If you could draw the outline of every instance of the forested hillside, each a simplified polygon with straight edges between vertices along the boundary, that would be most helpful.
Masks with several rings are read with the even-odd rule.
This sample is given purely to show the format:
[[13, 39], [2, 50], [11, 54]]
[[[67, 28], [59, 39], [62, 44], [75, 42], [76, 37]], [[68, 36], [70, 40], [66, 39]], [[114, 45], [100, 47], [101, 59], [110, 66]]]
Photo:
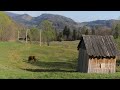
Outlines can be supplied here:
[[17, 31], [19, 28], [19, 24], [18, 24], [14, 21], [10, 18], [12, 17], [10, 17], [5, 13], [1, 11], [0, 12], [0, 41], [13, 41], [17, 39]]

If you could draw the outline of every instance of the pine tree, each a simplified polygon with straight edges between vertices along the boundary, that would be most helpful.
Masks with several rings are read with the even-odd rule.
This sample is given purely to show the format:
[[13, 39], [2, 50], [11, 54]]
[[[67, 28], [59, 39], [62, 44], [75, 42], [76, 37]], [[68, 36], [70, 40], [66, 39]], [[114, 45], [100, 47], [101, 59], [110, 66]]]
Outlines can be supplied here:
[[70, 32], [70, 28], [68, 28], [66, 32], [67, 40], [69, 40]]
[[76, 40], [77, 38], [77, 32], [74, 28], [73, 33], [73, 40]]
[[95, 27], [93, 27], [92, 31], [92, 35], [95, 35]]
[[59, 40], [61, 43], [63, 35], [62, 32], [59, 32], [58, 38], [58, 42]]
[[81, 34], [80, 30], [78, 30], [77, 33], [77, 40], [80, 40]]
[[68, 34], [66, 34], [68, 29], [66, 25], [63, 30], [63, 34], [65, 41], [66, 39], [66, 35]]
[[86, 35], [88, 35], [88, 29], [86, 29], [85, 34]]
[[116, 40], [119, 36], [120, 25], [118, 24], [117, 24], [114, 30], [113, 36]]

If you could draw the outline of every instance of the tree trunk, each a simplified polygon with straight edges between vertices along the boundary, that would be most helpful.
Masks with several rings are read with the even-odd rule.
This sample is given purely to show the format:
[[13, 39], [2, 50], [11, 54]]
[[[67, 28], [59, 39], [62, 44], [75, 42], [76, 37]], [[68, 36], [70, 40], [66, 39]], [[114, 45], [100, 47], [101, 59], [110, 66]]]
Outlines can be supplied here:
[[49, 45], [49, 40], [47, 43], [48, 47]]
[[49, 40], [47, 37], [47, 45], [49, 46], [50, 41]]

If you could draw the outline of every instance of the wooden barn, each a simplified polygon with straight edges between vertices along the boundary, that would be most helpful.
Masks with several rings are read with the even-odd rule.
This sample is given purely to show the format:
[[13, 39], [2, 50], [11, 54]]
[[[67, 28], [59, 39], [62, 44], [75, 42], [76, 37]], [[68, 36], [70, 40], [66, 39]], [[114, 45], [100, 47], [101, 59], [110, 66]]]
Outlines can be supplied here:
[[82, 35], [82, 36], [77, 48], [78, 48], [79, 51], [78, 64], [77, 70], [80, 72], [89, 73], [115, 73], [116, 71], [116, 60], [118, 53], [118, 51], [115, 43], [114, 42], [113, 36], [105, 36], [89, 35]]

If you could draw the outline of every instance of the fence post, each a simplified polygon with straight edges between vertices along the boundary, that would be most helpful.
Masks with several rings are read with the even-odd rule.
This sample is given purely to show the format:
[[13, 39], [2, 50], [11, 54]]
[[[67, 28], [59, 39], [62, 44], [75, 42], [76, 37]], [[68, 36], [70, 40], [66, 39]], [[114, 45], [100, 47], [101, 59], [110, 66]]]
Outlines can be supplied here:
[[28, 29], [26, 31], [26, 42], [27, 44], [27, 39]]

